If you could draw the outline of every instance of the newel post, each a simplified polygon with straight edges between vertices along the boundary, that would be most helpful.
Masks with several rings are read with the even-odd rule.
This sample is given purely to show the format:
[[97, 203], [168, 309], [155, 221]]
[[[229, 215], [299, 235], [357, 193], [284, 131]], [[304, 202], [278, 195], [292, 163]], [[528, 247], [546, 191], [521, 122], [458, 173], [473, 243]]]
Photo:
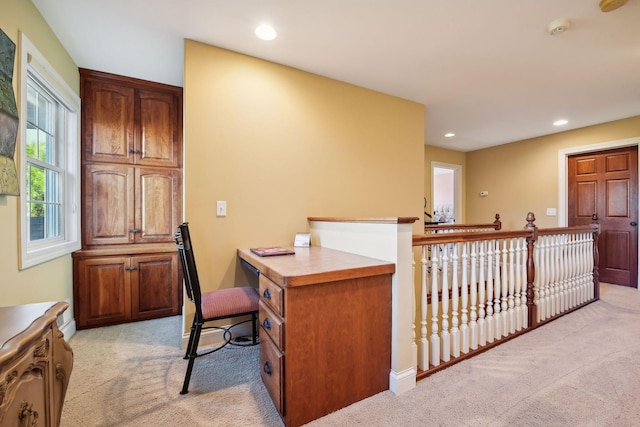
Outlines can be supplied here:
[[594, 297], [595, 300], [599, 300], [599, 292], [600, 288], [599, 275], [599, 252], [598, 247], [599, 229], [598, 218], [596, 212], [592, 216], [592, 228], [594, 229], [593, 234], [593, 259], [594, 263], [593, 268], [593, 275]]
[[535, 266], [534, 261], [534, 246], [537, 239], [538, 231], [536, 225], [534, 224], [535, 216], [531, 211], [526, 216], [527, 224], [524, 228], [532, 233], [526, 237], [527, 247], [527, 262], [526, 266], [527, 276], [527, 287], [526, 292], [527, 300], [528, 324], [531, 329], [537, 327], [537, 312], [534, 299]]
[[493, 223], [495, 226], [495, 230], [501, 230], [502, 228], [502, 224], [501, 222], [499, 213], [496, 213], [495, 215], [495, 219]]

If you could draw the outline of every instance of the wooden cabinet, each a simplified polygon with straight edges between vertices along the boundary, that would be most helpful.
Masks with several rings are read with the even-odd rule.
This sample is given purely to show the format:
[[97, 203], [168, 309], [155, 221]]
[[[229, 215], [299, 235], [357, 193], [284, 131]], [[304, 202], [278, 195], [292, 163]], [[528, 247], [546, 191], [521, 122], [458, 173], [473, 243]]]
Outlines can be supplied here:
[[180, 222], [181, 208], [181, 171], [174, 169], [153, 168], [107, 164], [87, 164], [85, 168], [84, 194], [85, 206], [85, 222], [83, 240], [86, 246], [115, 244], [173, 242], [176, 224]]
[[137, 320], [143, 320], [170, 315], [179, 314], [181, 306], [180, 287], [174, 285], [179, 282], [179, 269], [177, 253], [171, 252], [152, 254], [100, 255], [92, 251], [79, 251], [74, 254], [74, 278], [77, 282], [74, 288], [74, 299], [78, 308], [76, 312], [76, 322], [84, 327], [100, 326]]
[[73, 354], [58, 328], [56, 322], [57, 316], [61, 315], [68, 306], [64, 301], [57, 303], [41, 303], [10, 307], [0, 307], [0, 424], [4, 427], [33, 426], [59, 426], [64, 399], [73, 363]]
[[389, 388], [389, 378], [391, 367], [391, 275], [395, 270], [395, 264], [319, 247], [307, 248], [295, 248], [296, 255], [261, 258], [246, 250], [238, 250], [239, 257], [259, 271], [261, 340], [260, 347], [260, 368], [263, 381], [286, 426], [299, 426]]
[[127, 163], [151, 166], [180, 167], [182, 162], [181, 139], [181, 92], [173, 90], [167, 92], [165, 88], [149, 90], [143, 88], [151, 83], [132, 79], [125, 79], [102, 73], [84, 71], [80, 75], [84, 77], [82, 90], [83, 116], [84, 160], [92, 162]]
[[82, 210], [82, 250], [74, 255], [74, 306], [78, 328], [84, 328], [178, 314], [181, 309], [182, 276], [177, 268], [177, 255], [173, 237], [177, 226], [182, 220], [182, 88], [89, 70], [81, 69], [82, 123]]

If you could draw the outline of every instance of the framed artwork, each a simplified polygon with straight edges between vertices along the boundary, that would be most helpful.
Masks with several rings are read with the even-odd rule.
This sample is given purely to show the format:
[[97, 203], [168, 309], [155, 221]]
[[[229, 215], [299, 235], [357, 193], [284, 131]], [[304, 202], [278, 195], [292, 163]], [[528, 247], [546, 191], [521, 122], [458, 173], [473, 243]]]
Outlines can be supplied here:
[[19, 190], [18, 179], [14, 159], [16, 141], [18, 130], [18, 114], [12, 82], [15, 53], [15, 44], [0, 28], [0, 194], [11, 195], [19, 195]]

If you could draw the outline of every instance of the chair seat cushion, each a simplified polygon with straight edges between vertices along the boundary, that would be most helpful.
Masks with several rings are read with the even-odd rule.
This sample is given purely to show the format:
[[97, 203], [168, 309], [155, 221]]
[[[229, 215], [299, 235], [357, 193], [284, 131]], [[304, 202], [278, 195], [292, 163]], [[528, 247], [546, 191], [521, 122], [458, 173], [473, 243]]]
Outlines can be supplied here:
[[227, 288], [209, 292], [202, 294], [202, 314], [205, 319], [209, 319], [221, 317], [229, 317], [235, 315], [259, 310], [259, 295], [256, 289], [252, 287], [237, 287], [235, 288]]

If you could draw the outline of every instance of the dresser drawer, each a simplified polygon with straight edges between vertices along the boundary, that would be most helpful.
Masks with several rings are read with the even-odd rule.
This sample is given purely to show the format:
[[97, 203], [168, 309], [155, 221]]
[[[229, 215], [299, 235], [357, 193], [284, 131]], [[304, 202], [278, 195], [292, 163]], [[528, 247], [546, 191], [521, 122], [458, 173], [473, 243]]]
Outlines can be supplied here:
[[260, 347], [260, 371], [263, 382], [273, 401], [276, 408], [281, 415], [283, 412], [283, 392], [284, 356], [270, 339], [261, 340]]
[[284, 324], [281, 318], [277, 315], [262, 301], [260, 301], [259, 320], [263, 330], [268, 334], [280, 350], [284, 350]]
[[283, 308], [284, 290], [262, 274], [259, 277], [259, 282], [260, 300], [264, 302], [275, 311], [276, 314], [283, 316]]

